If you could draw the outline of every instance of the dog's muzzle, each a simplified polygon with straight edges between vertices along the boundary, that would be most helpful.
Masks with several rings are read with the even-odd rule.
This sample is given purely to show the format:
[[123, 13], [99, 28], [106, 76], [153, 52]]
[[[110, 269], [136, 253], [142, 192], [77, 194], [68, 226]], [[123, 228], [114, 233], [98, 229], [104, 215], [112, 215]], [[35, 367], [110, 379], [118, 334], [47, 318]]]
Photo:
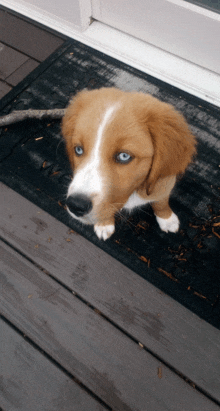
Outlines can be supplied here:
[[93, 206], [91, 201], [87, 196], [80, 194], [74, 194], [76, 195], [72, 195], [68, 196], [66, 203], [67, 206], [70, 212], [74, 214], [75, 216], [80, 217], [81, 217], [88, 214], [91, 210]]

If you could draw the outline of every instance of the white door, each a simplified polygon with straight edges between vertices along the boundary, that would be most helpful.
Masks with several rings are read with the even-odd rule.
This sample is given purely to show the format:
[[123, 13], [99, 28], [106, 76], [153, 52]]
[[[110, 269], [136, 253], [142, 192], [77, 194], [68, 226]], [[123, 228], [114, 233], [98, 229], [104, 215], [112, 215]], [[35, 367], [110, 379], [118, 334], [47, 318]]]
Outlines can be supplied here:
[[[217, 10], [213, 11], [208, 8], [201, 7], [187, 1], [179, 0], [92, 0], [92, 17], [95, 19], [145, 41], [182, 58], [219, 74], [220, 74], [220, 15]], [[197, 0], [198, 4], [203, 2], [207, 3], [215, 3], [210, 0]]]

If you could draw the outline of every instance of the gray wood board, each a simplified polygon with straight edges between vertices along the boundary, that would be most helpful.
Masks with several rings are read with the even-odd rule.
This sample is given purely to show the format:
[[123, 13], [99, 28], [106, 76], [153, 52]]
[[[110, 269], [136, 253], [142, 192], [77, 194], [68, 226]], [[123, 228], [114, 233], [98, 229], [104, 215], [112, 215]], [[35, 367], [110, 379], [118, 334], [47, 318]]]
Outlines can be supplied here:
[[219, 410], [218, 406], [183, 380], [105, 319], [67, 290], [2, 241], [0, 243], [2, 293], [0, 307], [2, 314], [31, 339], [42, 349], [113, 409], [120, 411], [163, 411], [167, 410], [184, 411]]
[[70, 231], [67, 227], [1, 183], [1, 198], [0, 229], [3, 237], [14, 246], [87, 301], [94, 306], [138, 341], [145, 345], [151, 351], [215, 398], [220, 402], [220, 331], [214, 328], [147, 282], [110, 256], [79, 235]]
[[61, 411], [101, 411], [106, 409], [69, 377], [65, 374], [37, 350], [32, 347], [27, 341], [12, 328], [0, 319], [0, 354], [1, 358], [0, 369], [1, 376], [0, 403], [5, 411]]
[[43, 61], [53, 52], [62, 45], [63, 41], [62, 34], [56, 33], [51, 33], [50, 30], [44, 29], [46, 28], [37, 27], [37, 23], [33, 24], [33, 21], [27, 21], [20, 17], [16, 15], [4, 10], [0, 10], [1, 30], [1, 41], [13, 48], [39, 61]]

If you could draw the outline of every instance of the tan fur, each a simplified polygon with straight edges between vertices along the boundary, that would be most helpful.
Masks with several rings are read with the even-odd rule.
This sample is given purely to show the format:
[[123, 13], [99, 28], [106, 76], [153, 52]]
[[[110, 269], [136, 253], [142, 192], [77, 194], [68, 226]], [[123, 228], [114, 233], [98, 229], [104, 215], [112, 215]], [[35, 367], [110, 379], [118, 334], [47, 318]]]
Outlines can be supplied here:
[[[195, 153], [195, 138], [191, 133], [183, 116], [170, 105], [162, 102], [152, 96], [141, 93], [124, 92], [113, 88], [103, 88], [99, 90], [80, 92], [70, 103], [62, 123], [62, 130], [66, 143], [67, 151], [72, 168], [75, 172], [86, 163], [93, 146], [99, 124], [104, 112], [110, 105], [118, 103], [118, 108], [115, 113], [112, 120], [107, 126], [103, 138], [101, 150], [102, 162], [102, 173], [104, 177], [105, 185], [104, 193], [101, 200], [94, 192], [94, 211], [96, 215], [96, 223], [105, 225], [114, 223], [114, 214], [121, 209], [131, 195], [135, 191], [142, 197], [154, 203], [153, 207], [156, 215], [163, 218], [169, 218], [172, 212], [168, 204], [169, 195], [175, 183], [176, 175], [183, 173]], [[120, 164], [115, 161], [115, 155], [123, 150], [133, 155], [133, 160], [127, 164]], [[85, 148], [85, 153], [82, 157], [75, 157], [74, 146], [82, 144]]]
[[190, 162], [195, 152], [195, 138], [191, 133], [183, 116], [170, 105], [162, 102], [148, 95], [149, 96], [142, 96], [143, 102], [142, 109], [139, 113], [140, 117], [140, 121], [144, 123], [151, 136], [154, 147], [154, 153], [153, 162], [147, 182], [148, 193], [152, 192], [155, 184], [159, 178], [163, 178], [172, 175], [177, 175], [183, 173]]

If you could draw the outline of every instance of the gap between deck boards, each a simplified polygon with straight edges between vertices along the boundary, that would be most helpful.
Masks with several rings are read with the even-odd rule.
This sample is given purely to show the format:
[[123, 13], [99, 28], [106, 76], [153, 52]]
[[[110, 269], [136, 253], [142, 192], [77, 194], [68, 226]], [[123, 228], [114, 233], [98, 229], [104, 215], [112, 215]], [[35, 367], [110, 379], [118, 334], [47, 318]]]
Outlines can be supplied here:
[[[80, 296], [83, 301], [99, 311], [114, 324], [119, 328], [113, 327], [115, 333], [123, 331], [126, 344], [129, 335], [137, 344], [140, 340], [141, 346], [135, 345], [140, 351], [142, 344], [148, 350], [154, 354], [156, 358], [161, 358], [164, 364], [168, 364], [171, 370], [165, 371], [173, 375], [172, 368], [184, 375], [208, 395], [219, 401], [219, 376], [220, 370], [218, 358], [220, 358], [219, 331], [214, 328], [168, 297], [124, 266], [80, 236], [69, 231], [67, 227], [2, 184], [1, 191], [3, 195], [4, 202], [1, 214], [1, 231], [3, 239], [20, 251], [21, 256], [16, 258], [24, 260], [27, 265], [33, 268], [32, 260], [36, 265], [35, 269], [38, 274], [48, 278], [43, 272], [38, 270], [37, 266], [45, 270], [61, 284], [65, 285], [66, 291], [61, 287], [64, 293], [71, 289]], [[23, 328], [23, 323], [18, 320], [19, 328]], [[105, 317], [98, 317], [106, 324]], [[143, 350], [146, 356], [150, 355], [147, 351]], [[54, 282], [51, 278], [52, 283], [54, 288]]]

